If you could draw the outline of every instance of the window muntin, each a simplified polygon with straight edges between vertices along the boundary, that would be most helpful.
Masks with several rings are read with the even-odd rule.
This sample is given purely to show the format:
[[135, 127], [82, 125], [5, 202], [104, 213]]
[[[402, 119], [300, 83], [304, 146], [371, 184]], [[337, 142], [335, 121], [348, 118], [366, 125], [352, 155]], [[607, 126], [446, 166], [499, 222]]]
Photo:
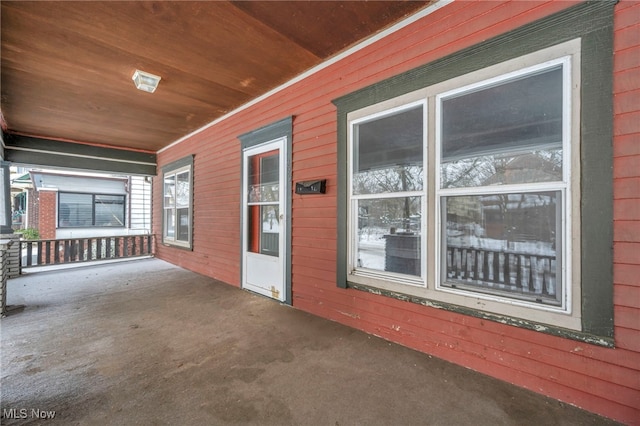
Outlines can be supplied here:
[[60, 228], [71, 227], [125, 227], [125, 195], [119, 195], [90, 194], [80, 193], [70, 193], [60, 192], [58, 202], [58, 225]]
[[189, 247], [191, 243], [191, 228], [192, 190], [191, 165], [165, 171], [163, 178], [163, 208], [164, 212], [163, 221], [163, 241], [170, 244]]
[[[356, 274], [383, 274], [408, 284], [416, 284], [415, 277], [422, 284], [425, 271], [423, 219], [424, 189], [424, 161], [425, 151], [424, 112], [426, 107], [422, 101], [406, 105], [352, 122], [351, 203], [350, 214], [354, 222], [351, 240], [352, 253], [351, 268]], [[396, 274], [413, 277], [400, 277]]]
[[568, 230], [564, 219], [570, 164], [567, 158], [570, 109], [566, 88], [570, 87], [570, 70], [568, 58], [560, 59], [436, 96], [436, 135], [439, 154], [440, 187], [437, 192], [437, 201], [440, 205], [442, 258], [438, 285], [453, 291], [493, 294], [530, 303], [567, 309], [563, 260], [567, 239], [563, 237]]

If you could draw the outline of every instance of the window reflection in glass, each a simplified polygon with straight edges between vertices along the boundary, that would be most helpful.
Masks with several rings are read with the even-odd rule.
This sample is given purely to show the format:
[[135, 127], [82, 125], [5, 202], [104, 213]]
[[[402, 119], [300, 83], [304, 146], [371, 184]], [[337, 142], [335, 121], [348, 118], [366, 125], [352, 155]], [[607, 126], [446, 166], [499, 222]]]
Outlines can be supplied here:
[[169, 237], [170, 238], [174, 238], [175, 236], [175, 210], [173, 209], [166, 209], [165, 212], [165, 236]]
[[520, 193], [443, 197], [443, 217], [447, 218], [443, 225], [445, 238], [444, 263], [446, 267], [445, 285], [468, 287], [482, 291], [515, 294], [541, 302], [559, 304], [562, 286], [560, 282], [561, 258], [556, 247], [561, 247], [560, 236], [560, 191]]
[[377, 119], [359, 124], [354, 126], [353, 175], [353, 194], [390, 193], [404, 191], [412, 191], [423, 190], [423, 108], [420, 106]]
[[561, 181], [563, 176], [562, 128], [563, 124], [563, 79], [562, 64], [552, 68], [529, 74], [497, 84], [465, 92], [443, 99], [441, 105], [441, 188], [467, 187]]
[[189, 207], [190, 190], [190, 186], [189, 171], [183, 172], [176, 175], [175, 186], [175, 202], [178, 207]]
[[125, 203], [124, 196], [95, 195], [94, 199], [95, 201], [95, 226], [124, 226], [124, 213]]
[[169, 176], [165, 176], [164, 181], [164, 208], [175, 206], [175, 175], [171, 175]]
[[271, 202], [275, 202], [279, 201], [279, 152], [265, 156], [254, 156], [249, 159], [249, 172], [248, 203]]
[[393, 272], [421, 276], [421, 255], [420, 242], [422, 230], [421, 203], [421, 197], [400, 197], [396, 198], [369, 200], [357, 200], [358, 219], [356, 251], [357, 259], [357, 267], [381, 271]]

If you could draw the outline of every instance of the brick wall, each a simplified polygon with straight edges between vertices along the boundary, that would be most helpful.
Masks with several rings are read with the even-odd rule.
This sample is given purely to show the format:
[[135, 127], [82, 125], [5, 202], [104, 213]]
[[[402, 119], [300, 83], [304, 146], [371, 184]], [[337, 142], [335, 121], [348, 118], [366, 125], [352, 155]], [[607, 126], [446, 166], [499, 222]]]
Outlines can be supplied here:
[[39, 200], [38, 219], [40, 238], [43, 239], [54, 239], [56, 236], [56, 221], [57, 191], [47, 191], [41, 190], [38, 192]]
[[6, 272], [7, 277], [11, 278], [19, 276], [21, 273], [20, 250], [20, 246], [19, 242], [20, 238], [20, 234], [14, 234], [0, 234], [0, 239], [7, 241], [3, 250], [6, 257], [3, 272]]
[[32, 188], [27, 189], [28, 205], [27, 209], [28, 213], [28, 227], [40, 230], [39, 229], [39, 205], [38, 200], [39, 192]]

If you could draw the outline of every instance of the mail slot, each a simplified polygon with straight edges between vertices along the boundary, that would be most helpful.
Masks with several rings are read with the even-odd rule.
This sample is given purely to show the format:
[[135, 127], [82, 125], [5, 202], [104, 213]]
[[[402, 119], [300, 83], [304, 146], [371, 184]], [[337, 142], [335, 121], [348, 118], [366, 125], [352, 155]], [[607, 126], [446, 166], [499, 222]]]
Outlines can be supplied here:
[[320, 179], [322, 180], [302, 181], [296, 183], [295, 190], [295, 194], [309, 194], [326, 193], [326, 179]]

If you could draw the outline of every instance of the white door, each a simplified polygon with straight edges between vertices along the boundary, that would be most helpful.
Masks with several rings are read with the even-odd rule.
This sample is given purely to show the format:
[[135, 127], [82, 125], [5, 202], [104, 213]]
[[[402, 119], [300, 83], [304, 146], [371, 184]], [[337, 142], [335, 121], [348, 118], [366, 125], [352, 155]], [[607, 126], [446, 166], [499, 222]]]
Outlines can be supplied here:
[[286, 238], [285, 214], [286, 163], [284, 155], [285, 137], [268, 143], [245, 149], [243, 153], [243, 265], [242, 284], [245, 289], [282, 301], [286, 299], [285, 284]]

